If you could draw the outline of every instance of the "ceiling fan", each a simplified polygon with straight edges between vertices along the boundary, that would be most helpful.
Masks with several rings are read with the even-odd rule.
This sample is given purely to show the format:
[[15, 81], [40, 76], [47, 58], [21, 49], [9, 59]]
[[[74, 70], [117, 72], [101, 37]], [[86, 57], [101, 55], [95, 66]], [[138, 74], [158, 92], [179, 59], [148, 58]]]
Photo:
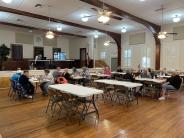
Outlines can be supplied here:
[[120, 20], [120, 21], [124, 19], [120, 16], [113, 14], [113, 12], [107, 9], [109, 8], [105, 7], [104, 2], [103, 0], [102, 4], [103, 2], [102, 9], [92, 8], [91, 9], [97, 12], [97, 15], [87, 15], [82, 17], [82, 18], [86, 18], [95, 17], [95, 16], [99, 18], [97, 19], [99, 23], [102, 23], [108, 25], [110, 24], [107, 22], [109, 22], [111, 18], [118, 20]]
[[162, 26], [161, 30], [157, 35], [159, 39], [166, 39], [164, 38], [168, 37], [168, 35], [177, 35], [177, 33], [169, 33], [165, 31], [163, 27], [164, 27], [164, 9], [165, 9], [163, 5], [162, 4], [160, 9], [155, 10], [156, 12], [161, 11], [162, 13]]

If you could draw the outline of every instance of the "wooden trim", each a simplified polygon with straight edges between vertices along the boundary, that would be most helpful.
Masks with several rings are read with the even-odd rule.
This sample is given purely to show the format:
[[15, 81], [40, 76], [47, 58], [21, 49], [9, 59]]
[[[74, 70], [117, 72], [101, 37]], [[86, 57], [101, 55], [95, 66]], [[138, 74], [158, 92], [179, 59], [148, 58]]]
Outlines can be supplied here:
[[[46, 29], [33, 27], [29, 26], [21, 25], [10, 23], [0, 21], [1, 26], [2, 25], [6, 25], [10, 26], [23, 28], [33, 30], [41, 31], [46, 33], [48, 30]], [[83, 38], [88, 38], [86, 36], [74, 34], [62, 32], [52, 31], [57, 35], [65, 35], [78, 37]]]

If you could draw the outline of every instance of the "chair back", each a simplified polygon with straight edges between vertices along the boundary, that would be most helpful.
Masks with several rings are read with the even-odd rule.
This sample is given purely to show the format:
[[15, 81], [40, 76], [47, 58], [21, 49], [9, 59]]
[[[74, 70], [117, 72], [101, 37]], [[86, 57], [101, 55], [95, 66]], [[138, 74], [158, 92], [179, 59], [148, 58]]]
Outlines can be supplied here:
[[58, 77], [57, 79], [57, 83], [60, 84], [65, 84], [69, 82], [63, 77]]

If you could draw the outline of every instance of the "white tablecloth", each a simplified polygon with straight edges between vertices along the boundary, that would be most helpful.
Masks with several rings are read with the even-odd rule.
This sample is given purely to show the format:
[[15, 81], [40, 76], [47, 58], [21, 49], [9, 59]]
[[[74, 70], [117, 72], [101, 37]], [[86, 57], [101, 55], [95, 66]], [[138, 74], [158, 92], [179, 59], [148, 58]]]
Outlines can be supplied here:
[[102, 94], [103, 92], [103, 91], [98, 89], [85, 87], [84, 86], [69, 84], [57, 84], [53, 85], [50, 85], [49, 88], [61, 91], [62, 92], [66, 93], [80, 97], [87, 97], [95, 95]]

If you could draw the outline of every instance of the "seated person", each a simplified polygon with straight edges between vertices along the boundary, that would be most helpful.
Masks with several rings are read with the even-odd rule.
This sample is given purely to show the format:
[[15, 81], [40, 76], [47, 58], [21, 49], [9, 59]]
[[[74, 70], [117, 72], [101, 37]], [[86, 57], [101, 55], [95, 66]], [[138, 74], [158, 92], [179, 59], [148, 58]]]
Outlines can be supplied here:
[[23, 74], [24, 75], [21, 75], [20, 79], [19, 77], [19, 82], [22, 86], [25, 91], [25, 95], [24, 96], [28, 98], [33, 98], [34, 91], [35, 89], [33, 85], [29, 80], [29, 72], [28, 71], [24, 71]]
[[80, 74], [79, 73], [75, 67], [73, 67], [72, 70], [72, 75], [76, 76]]
[[104, 74], [107, 75], [111, 76], [112, 72], [111, 74], [111, 71], [109, 67], [105, 67], [104, 70]]
[[165, 82], [162, 86], [162, 91], [161, 95], [163, 95], [158, 99], [161, 100], [165, 100], [165, 96], [167, 91], [170, 90], [178, 90], [180, 88], [182, 81], [182, 80], [178, 74], [179, 73], [174, 72], [172, 75], [172, 77], [168, 78], [166, 84]]
[[155, 72], [150, 68], [148, 68], [148, 76], [151, 76], [152, 80], [155, 76]]
[[167, 76], [168, 75], [166, 69], [167, 68], [161, 68], [158, 74], [158, 76]]
[[135, 80], [135, 79], [131, 73], [129, 72], [131, 71], [126, 71], [128, 72], [124, 75], [123, 76], [123, 80], [130, 81], [130, 82], [134, 82]]
[[45, 75], [41, 78], [41, 82], [40, 87], [42, 91], [42, 95], [47, 96], [48, 94], [48, 86], [54, 83], [54, 79], [52, 75], [52, 73], [51, 75], [49, 70], [44, 70]]
[[11, 80], [17, 82], [19, 82], [19, 79], [22, 74], [22, 71], [21, 70], [17, 70], [15, 74], [12, 75]]
[[117, 72], [123, 72], [123, 71], [119, 65], [117, 68]]
[[82, 68], [82, 72], [79, 74], [83, 77], [82, 82], [83, 86], [85, 86], [87, 82], [88, 83], [89, 82], [91, 78], [88, 68], [84, 67]]
[[56, 71], [54, 71], [52, 75], [53, 75], [55, 83], [57, 83], [57, 81], [56, 81], [58, 77], [61, 77], [62, 75], [61, 69], [62, 68], [58, 67], [57, 66]]
[[141, 78], [152, 78], [150, 73], [149, 73], [147, 69], [144, 69], [140, 74]]
[[70, 74], [68, 72], [68, 68], [65, 68], [63, 74], [62, 72], [62, 77], [64, 77], [67, 81], [70, 80]]

